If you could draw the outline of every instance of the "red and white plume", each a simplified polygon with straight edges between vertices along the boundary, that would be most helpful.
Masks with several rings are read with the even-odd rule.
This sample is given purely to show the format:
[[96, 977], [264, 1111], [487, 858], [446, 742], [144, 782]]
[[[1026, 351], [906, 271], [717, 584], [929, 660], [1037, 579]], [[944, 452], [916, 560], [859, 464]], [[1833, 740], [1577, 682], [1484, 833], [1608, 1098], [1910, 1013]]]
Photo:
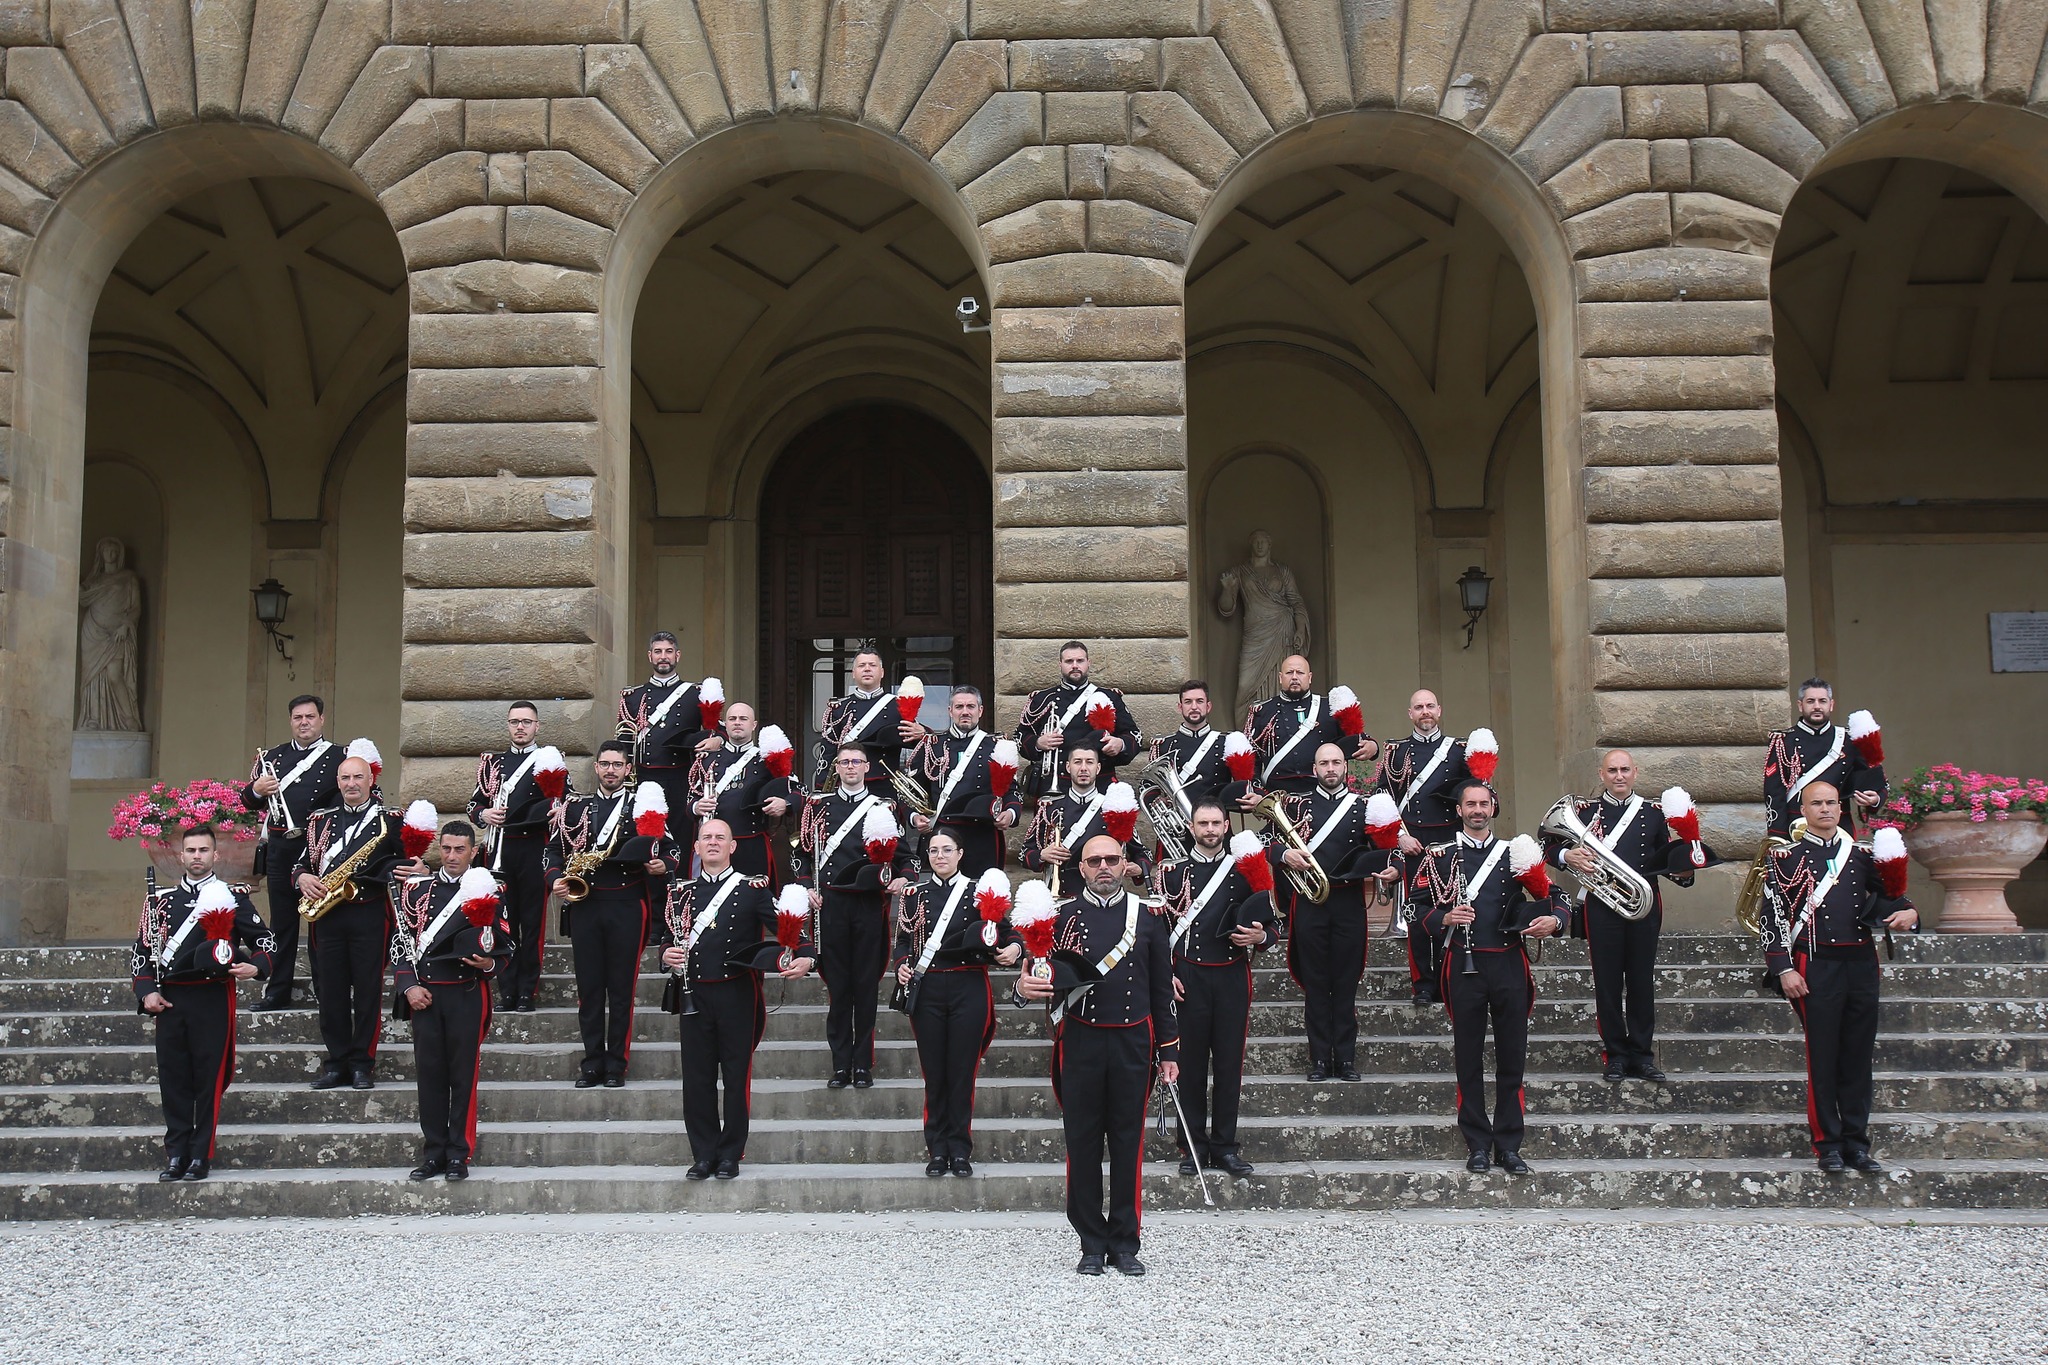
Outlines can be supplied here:
[[1488, 728], [1482, 727], [1473, 730], [1466, 741], [1466, 764], [1472, 776], [1483, 782], [1491, 783], [1499, 762], [1499, 747], [1496, 735]]
[[494, 876], [485, 868], [473, 867], [464, 872], [458, 883], [455, 898], [467, 922], [472, 926], [484, 926], [497, 920], [499, 906], [499, 885]]
[[901, 835], [900, 826], [888, 808], [878, 804], [870, 810], [863, 821], [862, 836], [869, 860], [876, 865], [886, 865], [893, 862]]
[[536, 754], [532, 770], [532, 775], [535, 785], [551, 802], [561, 800], [566, 790], [568, 773], [565, 759], [559, 749], [554, 746], [543, 746]]
[[783, 887], [776, 900], [776, 939], [783, 947], [794, 950], [801, 944], [810, 909], [807, 890], [794, 882]]
[[901, 719], [906, 722], [915, 722], [923, 706], [925, 689], [921, 679], [914, 675], [906, 675], [896, 687], [895, 698]]
[[1100, 809], [1105, 832], [1121, 844], [1129, 842], [1134, 836], [1139, 807], [1133, 790], [1128, 782], [1119, 781], [1109, 784]]
[[1000, 868], [990, 868], [983, 873], [976, 884], [974, 903], [979, 919], [989, 923], [999, 923], [1011, 914], [1012, 892], [1008, 876]]
[[794, 753], [793, 746], [785, 731], [781, 727], [772, 724], [763, 728], [759, 737], [759, 745], [764, 766], [772, 776], [778, 779], [788, 779], [793, 771]]
[[1361, 705], [1354, 691], [1347, 686], [1339, 685], [1332, 688], [1328, 698], [1332, 716], [1345, 736], [1355, 738], [1363, 734], [1364, 724]]
[[1057, 912], [1050, 890], [1042, 881], [1026, 881], [1017, 886], [1010, 922], [1023, 942], [1026, 953], [1036, 959], [1046, 959], [1052, 953]]
[[195, 900], [195, 912], [200, 916], [200, 927], [208, 940], [221, 941], [231, 938], [236, 918], [237, 906], [233, 893], [224, 882], [214, 879], [201, 888]]
[[1096, 730], [1104, 734], [1112, 733], [1115, 728], [1115, 708], [1109, 701], [1098, 700], [1090, 706], [1087, 715], [1088, 724]]
[[1884, 894], [1887, 898], [1898, 899], [1905, 895], [1909, 868], [1906, 847], [1897, 828], [1886, 826], [1873, 830], [1871, 845], [1873, 857]]
[[707, 676], [698, 685], [698, 705], [702, 727], [715, 730], [720, 723], [726, 700], [725, 692], [721, 681], [715, 677]]
[[1224, 760], [1233, 780], [1239, 782], [1251, 782], [1256, 774], [1257, 754], [1245, 733], [1231, 730], [1224, 737], [1223, 752]]
[[640, 836], [657, 839], [663, 837], [667, 831], [669, 808], [665, 790], [657, 781], [643, 781], [638, 785], [633, 798], [632, 812], [635, 831]]
[[360, 737], [348, 743], [343, 757], [359, 759], [367, 763], [371, 770], [373, 782], [380, 777], [383, 766], [380, 753], [376, 745], [366, 737]]
[[1884, 760], [1881, 729], [1869, 710], [1857, 710], [1850, 715], [1846, 728], [1848, 739], [1864, 762], [1871, 766], [1881, 766]]
[[411, 802], [405, 810], [400, 830], [402, 846], [409, 859], [420, 859], [438, 834], [439, 818], [437, 808], [430, 802], [422, 799]]
[[1271, 892], [1274, 888], [1274, 877], [1265, 847], [1256, 834], [1248, 830], [1238, 832], [1232, 836], [1228, 848], [1237, 870], [1256, 892]]
[[1398, 806], [1387, 792], [1375, 792], [1367, 800], [1365, 815], [1365, 829], [1374, 846], [1380, 849], [1395, 848], [1401, 832], [1402, 820]]
[[990, 756], [990, 784], [993, 795], [999, 801], [1006, 799], [1013, 785], [1019, 767], [1020, 755], [1016, 744], [1013, 739], [1003, 738], [995, 741]]
[[1523, 886], [1530, 896], [1537, 899], [1546, 899], [1551, 893], [1551, 885], [1540, 845], [1529, 835], [1517, 835], [1510, 842], [1507, 855], [1511, 873]]
[[1668, 830], [1673, 837], [1689, 844], [1690, 859], [1695, 867], [1705, 866], [1706, 856], [1701, 844], [1700, 815], [1689, 793], [1682, 787], [1675, 786], [1664, 790], [1658, 803], [1663, 810]]

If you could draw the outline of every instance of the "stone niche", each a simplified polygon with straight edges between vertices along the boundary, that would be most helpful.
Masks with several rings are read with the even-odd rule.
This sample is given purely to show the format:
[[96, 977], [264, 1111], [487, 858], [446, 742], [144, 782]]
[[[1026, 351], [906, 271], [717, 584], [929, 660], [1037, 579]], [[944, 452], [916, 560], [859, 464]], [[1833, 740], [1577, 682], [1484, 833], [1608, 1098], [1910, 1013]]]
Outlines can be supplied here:
[[1210, 481], [1203, 497], [1195, 617], [1202, 636], [1196, 657], [1211, 687], [1218, 725], [1236, 726], [1244, 718], [1236, 697], [1244, 617], [1242, 604], [1234, 617], [1225, 619], [1217, 610], [1218, 585], [1223, 572], [1248, 562], [1252, 533], [1262, 529], [1272, 537], [1272, 560], [1290, 569], [1308, 608], [1311, 634], [1309, 657], [1320, 688], [1328, 688], [1329, 627], [1326, 514], [1321, 486], [1307, 468], [1293, 457], [1276, 451], [1253, 450], [1228, 457]]

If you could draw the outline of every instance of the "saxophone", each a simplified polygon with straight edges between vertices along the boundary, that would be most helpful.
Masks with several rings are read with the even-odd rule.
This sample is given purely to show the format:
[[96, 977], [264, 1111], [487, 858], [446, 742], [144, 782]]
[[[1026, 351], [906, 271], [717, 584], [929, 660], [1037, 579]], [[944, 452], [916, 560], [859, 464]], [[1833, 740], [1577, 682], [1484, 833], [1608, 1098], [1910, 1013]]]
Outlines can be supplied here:
[[387, 811], [379, 814], [378, 831], [365, 841], [355, 852], [320, 877], [323, 890], [318, 897], [302, 897], [297, 912], [309, 923], [315, 922], [338, 905], [356, 898], [359, 888], [354, 878], [383, 843]]
[[566, 902], [579, 902], [587, 898], [591, 892], [590, 879], [598, 868], [620, 844], [626, 829], [626, 822], [622, 820], [616, 830], [612, 839], [605, 847], [574, 852], [567, 857], [561, 879], [565, 885], [561, 898]]

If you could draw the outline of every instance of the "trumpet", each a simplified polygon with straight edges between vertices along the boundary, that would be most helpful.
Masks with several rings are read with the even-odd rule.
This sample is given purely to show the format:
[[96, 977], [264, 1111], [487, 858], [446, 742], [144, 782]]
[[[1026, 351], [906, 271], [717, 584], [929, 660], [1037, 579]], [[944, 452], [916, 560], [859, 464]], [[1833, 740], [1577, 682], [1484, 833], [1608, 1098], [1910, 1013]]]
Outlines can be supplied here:
[[1275, 791], [1261, 799], [1249, 813], [1265, 821], [1288, 848], [1301, 852], [1309, 864], [1305, 869], [1283, 868], [1288, 882], [1303, 899], [1318, 905], [1325, 903], [1332, 887], [1328, 877], [1282, 808], [1282, 795]]
[[1650, 914], [1655, 905], [1655, 891], [1650, 881], [1601, 843], [1577, 814], [1577, 798], [1569, 793], [1555, 801], [1539, 824], [1539, 837], [1556, 837], [1571, 847], [1591, 853], [1597, 861], [1594, 869], [1583, 874], [1563, 863], [1565, 870], [1589, 897], [1595, 898], [1622, 918], [1637, 922]]
[[1752, 935], [1761, 935], [1761, 907], [1769, 859], [1775, 853], [1799, 841], [1806, 832], [1806, 820], [1802, 817], [1791, 822], [1789, 839], [1767, 833], [1753, 861], [1746, 871], [1738, 896], [1735, 915], [1738, 926]]
[[1170, 758], [1160, 758], [1148, 767], [1140, 782], [1138, 798], [1169, 861], [1183, 860], [1188, 856], [1192, 841], [1190, 831], [1191, 805]]
[[[289, 808], [280, 790], [274, 790], [266, 800], [266, 821], [269, 829], [288, 836], [296, 835], [300, 832], [293, 828]], [[260, 774], [276, 781], [280, 778], [275, 766], [259, 750], [258, 757]]]

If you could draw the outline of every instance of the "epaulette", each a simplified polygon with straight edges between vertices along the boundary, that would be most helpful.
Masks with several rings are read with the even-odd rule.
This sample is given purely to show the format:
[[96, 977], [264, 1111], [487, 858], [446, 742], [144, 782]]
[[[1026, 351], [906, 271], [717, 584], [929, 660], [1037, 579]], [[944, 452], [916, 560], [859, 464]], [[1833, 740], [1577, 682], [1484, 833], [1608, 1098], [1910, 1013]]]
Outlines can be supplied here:
[[1452, 840], [1428, 847], [1425, 851], [1431, 854], [1437, 854], [1452, 851], [1456, 848], [1456, 838]]
[[308, 820], [324, 816], [332, 816], [341, 811], [342, 807], [337, 805], [316, 810], [309, 813]]
[[1795, 852], [1801, 847], [1800, 841], [1792, 841], [1780, 847], [1768, 850], [1773, 860], [1782, 859]]

